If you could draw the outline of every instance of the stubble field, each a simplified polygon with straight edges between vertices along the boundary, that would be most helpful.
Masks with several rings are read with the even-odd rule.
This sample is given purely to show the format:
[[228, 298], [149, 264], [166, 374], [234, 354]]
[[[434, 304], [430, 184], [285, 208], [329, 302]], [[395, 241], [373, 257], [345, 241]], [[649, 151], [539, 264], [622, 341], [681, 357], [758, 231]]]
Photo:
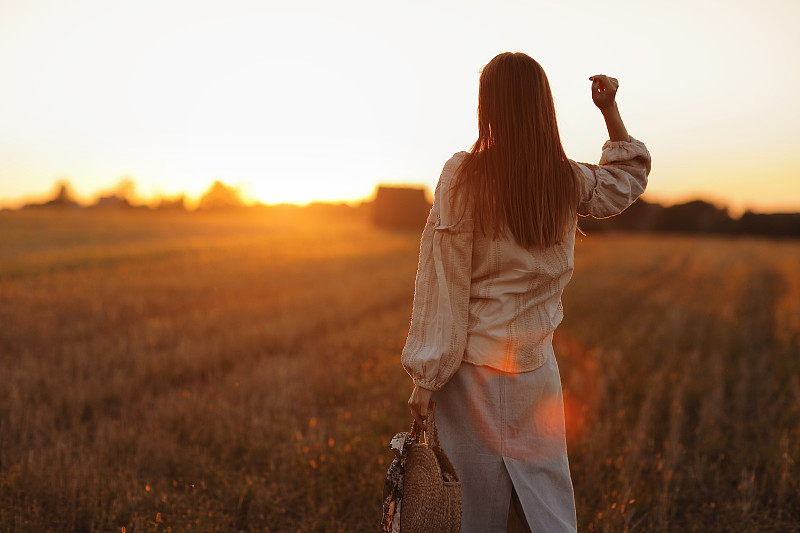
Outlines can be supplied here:
[[[305, 210], [232, 213], [0, 212], [0, 531], [171, 531], [376, 532], [383, 478], [391, 458], [386, 442], [410, 423], [406, 402], [412, 384], [398, 363], [410, 316], [419, 234], [382, 231], [358, 219]], [[565, 320], [556, 337], [556, 350], [565, 392], [569, 452], [581, 531], [799, 531], [800, 509], [800, 242], [643, 235], [588, 235], [576, 244], [576, 273], [564, 296]]]

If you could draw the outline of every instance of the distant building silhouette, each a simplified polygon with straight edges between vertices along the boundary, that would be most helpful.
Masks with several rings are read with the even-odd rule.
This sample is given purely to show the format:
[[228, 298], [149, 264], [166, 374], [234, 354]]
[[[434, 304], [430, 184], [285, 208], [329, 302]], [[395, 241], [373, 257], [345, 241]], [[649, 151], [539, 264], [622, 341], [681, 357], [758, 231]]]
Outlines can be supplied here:
[[[137, 196], [135, 190], [135, 184], [132, 179], [125, 177], [117, 185], [100, 193], [94, 204], [89, 207], [93, 209], [115, 210], [122, 209], [130, 209], [135, 207], [134, 202]], [[137, 207], [146, 207], [140, 205]]]
[[174, 198], [161, 198], [156, 208], [163, 210], [186, 210], [185, 195], [181, 195]]

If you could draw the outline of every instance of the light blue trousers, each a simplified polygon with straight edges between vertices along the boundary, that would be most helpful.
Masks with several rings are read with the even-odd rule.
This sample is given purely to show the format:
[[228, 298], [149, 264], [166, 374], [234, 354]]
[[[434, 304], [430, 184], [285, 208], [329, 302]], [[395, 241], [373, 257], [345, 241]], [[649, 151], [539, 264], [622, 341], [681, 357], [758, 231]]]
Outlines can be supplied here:
[[567, 457], [562, 389], [556, 361], [552, 353], [540, 369], [512, 375], [493, 368], [463, 363], [453, 378], [441, 390], [434, 393], [436, 423], [442, 447], [453, 462], [462, 482], [463, 511], [461, 533], [505, 533], [513, 487], [517, 492], [527, 521], [533, 532], [577, 532], [574, 498]]

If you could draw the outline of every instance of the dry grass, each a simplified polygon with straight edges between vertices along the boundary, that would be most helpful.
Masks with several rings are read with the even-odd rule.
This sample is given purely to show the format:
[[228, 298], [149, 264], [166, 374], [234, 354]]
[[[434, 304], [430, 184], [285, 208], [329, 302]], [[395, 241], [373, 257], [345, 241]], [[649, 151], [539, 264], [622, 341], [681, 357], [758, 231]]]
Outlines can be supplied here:
[[[389, 459], [386, 441], [409, 422], [405, 405], [411, 384], [398, 363], [409, 319], [419, 234], [377, 231], [356, 219], [336, 219], [308, 213], [175, 214], [0, 212], [0, 530], [25, 531], [186, 531], [376, 531], [382, 482]], [[800, 512], [796, 460], [800, 455], [800, 243], [637, 236], [589, 236], [577, 245], [575, 278], [565, 294], [566, 319], [556, 341], [567, 406], [569, 446], [581, 531], [798, 531]]]

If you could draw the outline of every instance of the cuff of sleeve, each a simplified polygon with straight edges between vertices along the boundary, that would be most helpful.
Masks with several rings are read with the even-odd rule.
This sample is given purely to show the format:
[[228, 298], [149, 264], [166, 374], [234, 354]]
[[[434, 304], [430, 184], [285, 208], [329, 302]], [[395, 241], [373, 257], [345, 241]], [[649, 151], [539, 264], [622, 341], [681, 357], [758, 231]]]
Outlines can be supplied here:
[[622, 161], [628, 161], [640, 157], [644, 157], [650, 160], [650, 155], [644, 143], [630, 136], [630, 141], [606, 141], [602, 148], [602, 154], [600, 162], [601, 165]]
[[432, 381], [420, 379], [413, 379], [415, 385], [421, 388], [434, 392], [439, 390], [443, 385], [440, 385]]

